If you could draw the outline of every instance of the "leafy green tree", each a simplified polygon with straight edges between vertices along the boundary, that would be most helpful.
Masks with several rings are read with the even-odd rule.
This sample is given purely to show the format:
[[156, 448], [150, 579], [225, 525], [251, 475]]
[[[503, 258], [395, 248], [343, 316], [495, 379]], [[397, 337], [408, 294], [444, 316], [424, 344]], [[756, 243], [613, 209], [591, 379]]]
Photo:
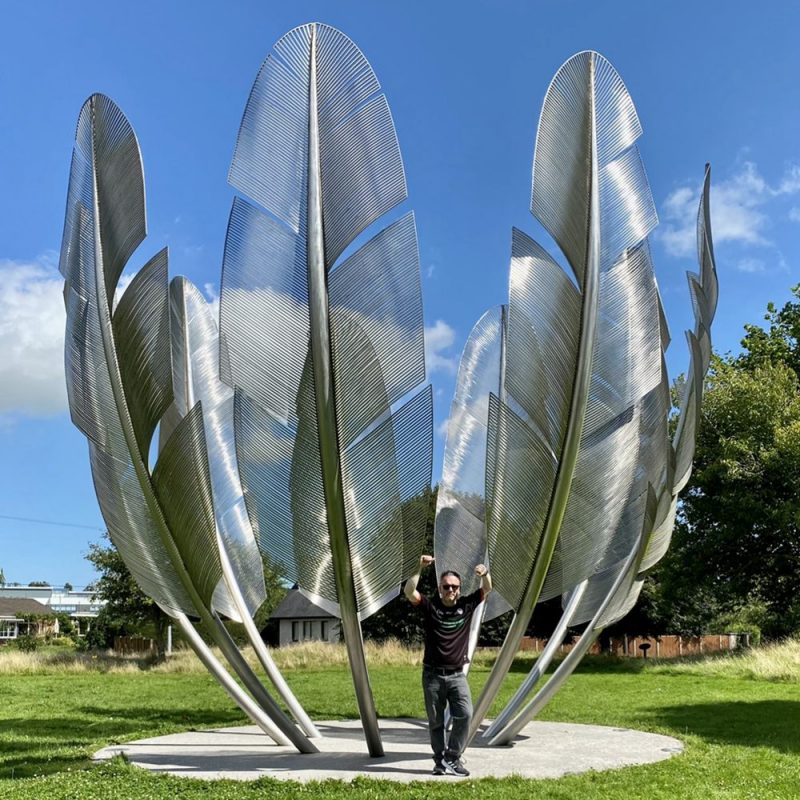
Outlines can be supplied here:
[[[786, 308], [779, 312], [770, 311], [771, 326], [767, 332], [749, 325], [741, 357], [714, 358], [705, 393], [693, 474], [682, 500], [672, 546], [656, 576], [657, 586], [653, 605], [657, 615], [677, 632], [713, 632], [715, 627], [736, 622], [761, 628], [767, 637], [783, 636], [800, 628], [800, 398], [797, 373], [786, 361], [797, 348]], [[800, 309], [795, 303], [792, 314]]]
[[768, 304], [764, 320], [769, 323], [766, 329], [754, 324], [745, 325], [746, 334], [741, 343], [744, 349], [735, 361], [738, 365], [751, 370], [758, 366], [782, 364], [794, 371], [800, 377], [800, 285], [792, 287], [791, 291], [795, 299], [789, 301], [779, 310], [773, 302]]
[[105, 534], [106, 544], [91, 544], [87, 557], [101, 576], [90, 586], [97, 596], [104, 600], [105, 604], [91, 628], [86, 643], [101, 647], [111, 646], [114, 635], [150, 635], [155, 641], [160, 656], [164, 654], [167, 628], [171, 619], [159, 608], [157, 604], [143, 593], [134, 580], [119, 553]]

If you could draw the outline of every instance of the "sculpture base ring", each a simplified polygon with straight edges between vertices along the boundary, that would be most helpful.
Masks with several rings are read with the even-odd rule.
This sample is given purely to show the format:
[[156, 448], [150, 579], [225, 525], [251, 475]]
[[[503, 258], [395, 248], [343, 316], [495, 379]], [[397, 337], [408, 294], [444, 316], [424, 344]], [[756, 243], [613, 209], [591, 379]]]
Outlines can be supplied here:
[[[331, 721], [316, 723], [324, 739], [314, 739], [320, 750], [318, 754], [299, 755], [293, 748], [274, 745], [255, 725], [179, 733], [105, 747], [94, 755], [94, 761], [103, 761], [122, 753], [132, 764], [153, 772], [206, 780], [221, 779], [252, 780], [265, 777], [301, 782], [330, 779], [350, 781], [359, 776], [407, 783], [413, 781], [458, 781], [462, 778], [431, 775], [432, 762], [425, 720], [405, 719], [380, 719], [380, 728], [386, 754], [380, 758], [370, 758], [365, 746], [359, 720]], [[473, 779], [515, 776], [534, 779], [554, 778], [593, 770], [598, 771], [661, 761], [683, 752], [683, 744], [675, 738], [627, 729], [601, 726], [535, 721], [524, 728], [510, 747], [487, 747], [478, 743], [467, 750], [465, 760]]]

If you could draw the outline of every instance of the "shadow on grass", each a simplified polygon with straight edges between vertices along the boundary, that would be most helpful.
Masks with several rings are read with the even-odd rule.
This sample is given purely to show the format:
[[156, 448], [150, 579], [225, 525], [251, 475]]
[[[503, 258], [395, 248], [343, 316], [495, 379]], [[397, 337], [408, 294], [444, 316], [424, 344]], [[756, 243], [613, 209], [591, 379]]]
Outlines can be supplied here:
[[800, 701], [780, 700], [763, 700], [751, 702], [729, 702], [677, 705], [657, 708], [651, 712], [651, 719], [671, 728], [678, 733], [688, 733], [696, 735], [711, 743], [756, 747], [768, 747], [787, 754], [800, 753]]
[[131, 738], [143, 738], [176, 730], [224, 726], [244, 723], [242, 715], [235, 710], [165, 709], [86, 706], [76, 709], [76, 716], [30, 718], [20, 717], [0, 720], [0, 778], [23, 778], [88, 765], [87, 758], [95, 749]]

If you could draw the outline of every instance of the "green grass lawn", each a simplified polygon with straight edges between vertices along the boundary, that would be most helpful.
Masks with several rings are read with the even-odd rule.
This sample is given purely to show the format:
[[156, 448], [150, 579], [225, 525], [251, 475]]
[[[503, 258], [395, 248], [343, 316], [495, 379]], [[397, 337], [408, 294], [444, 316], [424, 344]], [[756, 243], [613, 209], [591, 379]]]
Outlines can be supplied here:
[[[686, 753], [659, 764], [543, 781], [513, 779], [453, 782], [403, 785], [364, 779], [354, 783], [288, 784], [265, 779], [245, 784], [229, 781], [209, 782], [150, 775], [119, 760], [100, 766], [89, 765], [90, 754], [108, 744], [175, 731], [247, 722], [212, 680], [199, 672], [126, 671], [114, 672], [44, 670], [31, 674], [0, 671], [0, 796], [3, 800], [75, 798], [205, 798], [346, 797], [350, 800], [379, 797], [390, 791], [393, 800], [464, 797], [518, 798], [800, 798], [800, 683], [793, 679], [771, 680], [755, 677], [741, 670], [710, 668], [702, 662], [692, 666], [593, 659], [584, 664], [542, 715], [542, 719], [601, 724], [664, 733], [683, 740]], [[342, 665], [287, 671], [287, 677], [307, 710], [316, 719], [357, 717], [350, 677]], [[373, 685], [380, 716], [423, 716], [418, 666], [410, 664], [371, 667]], [[502, 699], [508, 698], [531, 665], [529, 660], [518, 661]], [[488, 674], [487, 664], [478, 663], [470, 676], [475, 693]], [[472, 757], [491, 758], [491, 752], [476, 752]]]

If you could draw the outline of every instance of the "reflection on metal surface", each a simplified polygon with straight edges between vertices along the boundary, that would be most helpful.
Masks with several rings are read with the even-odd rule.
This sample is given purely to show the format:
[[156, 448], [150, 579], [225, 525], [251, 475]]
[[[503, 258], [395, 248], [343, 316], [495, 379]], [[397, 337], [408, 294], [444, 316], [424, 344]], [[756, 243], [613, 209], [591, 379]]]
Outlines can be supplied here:
[[416, 558], [424, 540], [424, 518], [407, 508], [429, 486], [432, 454], [432, 400], [430, 389], [419, 389], [425, 378], [422, 309], [415, 225], [411, 213], [390, 224], [349, 255], [344, 252], [356, 238], [406, 197], [404, 171], [388, 105], [367, 59], [347, 37], [326, 25], [312, 24], [293, 29], [276, 44], [257, 77], [246, 108], [230, 172], [230, 183], [247, 197], [234, 200], [226, 243], [221, 298], [221, 334], [227, 359], [222, 376], [236, 391], [234, 419], [238, 459], [248, 510], [256, 528], [259, 546], [302, 590], [341, 617], [361, 717], [371, 755], [381, 755], [382, 747], [364, 655], [359, 621], [396, 595], [412, 552]]
[[[633, 103], [615, 69], [596, 52], [576, 54], [558, 71], [547, 92], [537, 132], [531, 210], [560, 247], [573, 275], [569, 276], [545, 250], [520, 231], [514, 231], [501, 389], [482, 393], [489, 409], [481, 420], [488, 430], [469, 456], [486, 470], [485, 529], [478, 520], [474, 536], [486, 535], [495, 588], [515, 612], [507, 637], [476, 705], [471, 734], [475, 732], [499, 691], [537, 602], [583, 588], [563, 617], [559, 629], [596, 618], [604, 625], [627, 612], [638, 594], [635, 577], [648, 556], [645, 542], [669, 536], [680, 478], [690, 468], [699, 393], [711, 348], [707, 333], [717, 295], [706, 212], [698, 240], [708, 242], [703, 275], [689, 280], [699, 325], [691, 336], [694, 375], [683, 408], [694, 408], [676, 438], [675, 453], [669, 441], [667, 426], [670, 402], [664, 355], [669, 339], [646, 238], [657, 222], [654, 205], [635, 143], [642, 131]], [[515, 714], [539, 676], [536, 670], [492, 728], [493, 743], [502, 728]], [[648, 491], [655, 496], [652, 527], [645, 530]], [[448, 447], [445, 461], [465, 458]]]
[[[295, 28], [278, 41], [258, 74], [244, 113], [229, 177], [240, 196], [233, 201], [225, 244], [219, 331], [200, 292], [183, 278], [169, 283], [166, 249], [147, 262], [115, 305], [119, 277], [146, 234], [143, 173], [136, 135], [120, 110], [104, 95], [92, 95], [80, 113], [72, 161], [61, 260], [67, 318], [65, 357], [70, 416], [89, 441], [92, 476], [109, 535], [140, 587], [180, 624], [201, 660], [246, 714], [277, 742], [317, 752], [259, 682], [222, 623], [221, 615], [242, 622], [267, 673], [307, 736], [319, 734], [274, 665], [252, 619], [266, 596], [261, 556], [266, 556], [313, 601], [340, 617], [369, 753], [383, 755], [359, 623], [394, 597], [423, 549], [432, 462], [432, 389], [426, 385], [418, 247], [413, 213], [405, 213], [373, 231], [406, 197], [405, 177], [391, 114], [374, 72], [357, 47], [336, 29], [316, 23]], [[552, 641], [511, 702], [486, 733], [492, 744], [505, 743], [551, 698], [603, 629], [624, 616], [637, 600], [645, 573], [663, 556], [670, 542], [678, 495], [690, 476], [718, 289], [710, 227], [708, 168], [697, 218], [699, 273], [688, 277], [696, 324], [687, 334], [691, 359], [674, 440], [668, 438], [669, 391], [664, 355], [670, 340], [647, 241], [657, 217], [636, 144], [642, 128], [621, 77], [600, 54], [583, 51], [563, 64], [547, 90], [536, 139], [531, 210], [558, 245], [569, 270], [520, 230], [513, 233], [508, 304], [485, 313], [472, 330], [461, 361], [451, 413], [435, 525], [436, 566], [461, 572], [466, 593], [474, 588], [473, 566], [489, 562], [496, 590], [486, 603], [486, 617], [515, 612], [503, 647], [474, 709], [473, 736], [502, 685], [537, 602], [562, 595], [566, 607]], [[570, 625], [586, 622], [588, 628], [558, 670], [528, 704], [522, 707]], [[249, 692], [245, 693], [205, 646], [189, 618], [198, 620]], [[159, 459], [150, 465], [151, 442], [158, 429]], [[477, 642], [480, 614], [470, 634], [470, 653]]]
[[[246, 511], [236, 462], [233, 426], [233, 391], [219, 379], [219, 335], [211, 308], [195, 286], [182, 276], [170, 282], [170, 312], [174, 401], [169, 419], [172, 424], [161, 442], [168, 442], [177, 422], [199, 402], [203, 408], [203, 419], [209, 456], [208, 463], [213, 496], [217, 546], [224, 581], [218, 583], [212, 598], [212, 606], [216, 611], [241, 622], [256, 655], [282, 699], [308, 736], [317, 738], [320, 734], [294, 695], [275, 664], [252, 618], [266, 599], [262, 561]], [[161, 432], [166, 427], [162, 419]]]
[[[80, 113], [73, 156], [60, 267], [65, 278], [67, 383], [72, 419], [89, 440], [92, 471], [101, 508], [112, 539], [139, 585], [168, 613], [177, 618], [198, 617], [244, 683], [254, 688], [258, 682], [224, 630], [220, 630], [211, 606], [223, 573], [216, 544], [216, 528], [202, 408], [198, 403], [175, 425], [152, 472], [147, 459], [154, 430], [172, 401], [166, 252], [159, 253], [136, 275], [115, 309], [112, 301], [120, 274], [145, 235], [143, 174], [137, 139], [121, 111], [106, 96], [92, 95]], [[290, 742], [305, 753], [317, 751], [266, 693], [257, 700], [268, 715], [255, 718], [268, 735]], [[238, 692], [231, 694], [252, 718], [253, 714]]]

